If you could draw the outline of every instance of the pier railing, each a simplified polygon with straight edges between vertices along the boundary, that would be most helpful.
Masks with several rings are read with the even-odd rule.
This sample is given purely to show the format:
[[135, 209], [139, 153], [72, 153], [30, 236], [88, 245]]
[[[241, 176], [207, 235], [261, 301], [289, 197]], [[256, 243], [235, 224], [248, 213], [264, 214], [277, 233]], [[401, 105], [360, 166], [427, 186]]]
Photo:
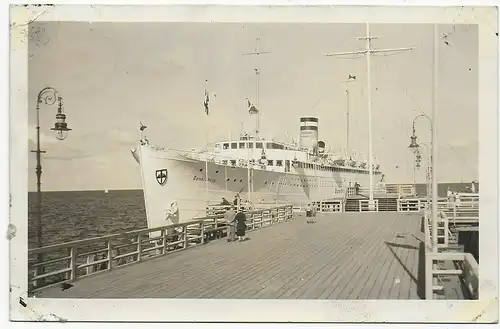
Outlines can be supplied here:
[[359, 203], [359, 212], [378, 212], [379, 206], [379, 200], [375, 199], [373, 201], [373, 207], [374, 208], [370, 209], [370, 200], [369, 200], [362, 199], [358, 201]]
[[[31, 293], [44, 288], [65, 282], [70, 282], [97, 273], [135, 263], [205, 243], [209, 240], [222, 237], [227, 228], [223, 215], [216, 215], [196, 219], [192, 221], [153, 228], [142, 229], [53, 245], [34, 249], [28, 250], [28, 258], [33, 259], [39, 254], [43, 254], [45, 262], [29, 264], [28, 288]], [[267, 209], [246, 212], [248, 231], [291, 219], [293, 215], [291, 204]], [[152, 238], [148, 237], [151, 232], [159, 232], [160, 236]]]
[[415, 194], [415, 186], [411, 184], [385, 184], [385, 189], [387, 194], [397, 194], [399, 198], [400, 197], [414, 196]]
[[420, 212], [421, 210], [420, 200], [418, 199], [397, 199], [397, 211], [400, 212]]
[[425, 299], [435, 299], [439, 295], [446, 295], [445, 286], [443, 283], [443, 277], [458, 276], [465, 284], [468, 299], [478, 299], [478, 291], [479, 287], [478, 283], [479, 269], [479, 265], [471, 253], [455, 252], [448, 249], [450, 241], [449, 219], [445, 213], [441, 210], [438, 219], [438, 230], [437, 234], [438, 242], [436, 248], [439, 252], [433, 252], [431, 225], [431, 215], [429, 207], [424, 213], [425, 249]]
[[336, 212], [343, 212], [343, 200], [326, 200], [324, 201], [314, 202], [313, 204], [316, 208], [317, 212], [327, 213]]

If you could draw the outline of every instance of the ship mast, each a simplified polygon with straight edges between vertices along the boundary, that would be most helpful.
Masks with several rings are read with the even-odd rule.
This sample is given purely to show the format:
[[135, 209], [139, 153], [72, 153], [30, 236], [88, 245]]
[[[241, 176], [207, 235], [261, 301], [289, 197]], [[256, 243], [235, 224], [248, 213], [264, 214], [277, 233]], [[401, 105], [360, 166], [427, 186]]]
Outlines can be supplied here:
[[[252, 114], [256, 114], [255, 133], [255, 139], [258, 140], [259, 138], [260, 112], [260, 74], [259, 63], [257, 60], [257, 68], [254, 68], [255, 73], [256, 77], [256, 102], [257, 110]], [[248, 160], [248, 195], [249, 201], [252, 202], [253, 184], [253, 165], [250, 160], [253, 158], [249, 153]], [[262, 50], [260, 43], [260, 38], [255, 38], [255, 44], [254, 51], [252, 52], [241, 54], [244, 56], [258, 56], [268, 54], [272, 52], [267, 52]]]
[[[260, 117], [260, 71], [259, 64], [261, 64], [257, 61], [257, 66], [258, 67], [254, 68], [256, 79], [256, 104], [257, 108], [255, 130], [256, 136], [254, 137], [258, 138], [259, 133]], [[260, 38], [256, 38], [255, 41], [255, 45], [254, 50], [253, 52], [245, 53], [241, 54], [244, 56], [258, 56], [268, 54], [272, 53], [271, 52], [263, 51], [260, 44]]]
[[345, 84], [346, 100], [346, 147], [345, 151], [346, 155], [350, 155], [348, 153], [350, 149], [349, 141], [350, 131], [350, 116], [349, 118], [350, 112], [350, 101], [349, 88], [349, 83], [355, 82], [356, 76], [351, 75], [349, 74], [348, 80], [340, 81]]
[[344, 52], [325, 54], [325, 56], [359, 55], [360, 54], [364, 55], [366, 60], [367, 82], [367, 91], [368, 113], [368, 138], [369, 184], [369, 210], [374, 210], [373, 173], [372, 139], [372, 110], [371, 87], [371, 56], [376, 53], [388, 53], [392, 52], [412, 50], [413, 48], [375, 49], [371, 48], [371, 39], [377, 39], [378, 37], [370, 35], [370, 27], [369, 23], [366, 23], [366, 36], [357, 38], [360, 40], [365, 40], [365, 49], [358, 51], [348, 52]]

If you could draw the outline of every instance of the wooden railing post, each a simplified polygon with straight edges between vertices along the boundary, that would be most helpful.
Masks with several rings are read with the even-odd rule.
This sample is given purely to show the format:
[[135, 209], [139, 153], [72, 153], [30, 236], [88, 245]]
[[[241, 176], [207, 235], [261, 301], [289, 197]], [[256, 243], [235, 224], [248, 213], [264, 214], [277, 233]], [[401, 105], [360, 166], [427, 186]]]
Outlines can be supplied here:
[[141, 261], [142, 257], [142, 237], [140, 232], [137, 236], [137, 260], [138, 262]]
[[186, 249], [188, 246], [188, 242], [187, 225], [184, 225], [183, 228], [183, 240], [184, 240], [183, 244], [183, 248]]
[[201, 230], [200, 228], [201, 234], [200, 232], [201, 236], [201, 244], [204, 244], [205, 242], [205, 223], [203, 220], [200, 224], [201, 226]]
[[162, 254], [166, 254], [167, 250], [167, 229], [162, 229]]
[[[38, 276], [38, 268], [36, 265], [33, 270], [33, 277], [34, 277]], [[33, 288], [37, 288], [38, 286], [38, 280], [33, 280]]]
[[110, 238], [107, 242], [107, 250], [108, 266], [108, 270], [111, 270], [113, 267], [113, 255], [112, 251], [113, 251], [112, 241]]
[[445, 247], [448, 247], [449, 243], [449, 223], [448, 218], [445, 214], [444, 221], [444, 241]]
[[77, 272], [76, 259], [76, 247], [71, 247], [70, 250], [70, 270], [71, 268], [70, 275], [70, 280], [73, 281], [75, 280], [77, 275], [76, 270]]
[[457, 210], [457, 206], [455, 202], [453, 205], [453, 225], [457, 224], [456, 223]]
[[432, 300], [434, 292], [433, 287], [434, 280], [433, 279], [433, 257], [428, 253], [426, 253], [425, 258], [425, 299], [428, 300]]

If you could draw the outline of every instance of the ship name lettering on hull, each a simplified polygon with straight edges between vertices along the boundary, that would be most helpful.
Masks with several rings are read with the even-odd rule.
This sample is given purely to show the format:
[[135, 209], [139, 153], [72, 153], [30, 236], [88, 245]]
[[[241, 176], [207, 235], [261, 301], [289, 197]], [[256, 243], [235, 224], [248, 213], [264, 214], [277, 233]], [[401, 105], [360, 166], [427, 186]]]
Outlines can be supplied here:
[[[204, 177], [200, 177], [195, 175], [193, 178], [194, 181], [206, 181], [206, 178]], [[216, 179], [208, 178], [208, 181], [212, 183], [216, 183]]]

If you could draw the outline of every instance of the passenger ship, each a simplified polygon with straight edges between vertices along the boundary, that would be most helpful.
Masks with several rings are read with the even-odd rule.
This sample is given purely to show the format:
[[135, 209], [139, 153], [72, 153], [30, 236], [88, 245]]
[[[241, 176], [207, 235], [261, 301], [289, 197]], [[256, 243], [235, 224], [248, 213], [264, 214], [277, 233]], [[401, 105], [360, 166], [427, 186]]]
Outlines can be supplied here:
[[[369, 168], [366, 162], [357, 160], [344, 154], [338, 155], [326, 151], [325, 142], [318, 139], [319, 121], [317, 117], [301, 117], [300, 122], [300, 138], [299, 143], [262, 139], [255, 135], [243, 134], [237, 139], [217, 142], [213, 147], [202, 150], [180, 150], [156, 147], [143, 134], [137, 148], [130, 151], [140, 165], [148, 227], [154, 227], [191, 220], [196, 217], [206, 216], [207, 202], [221, 202], [222, 198], [232, 201], [238, 193], [242, 200], [247, 200], [252, 204], [298, 204], [343, 197], [347, 186], [353, 186], [357, 183], [366, 188], [369, 183]], [[373, 184], [383, 178], [378, 164], [372, 164]]]

